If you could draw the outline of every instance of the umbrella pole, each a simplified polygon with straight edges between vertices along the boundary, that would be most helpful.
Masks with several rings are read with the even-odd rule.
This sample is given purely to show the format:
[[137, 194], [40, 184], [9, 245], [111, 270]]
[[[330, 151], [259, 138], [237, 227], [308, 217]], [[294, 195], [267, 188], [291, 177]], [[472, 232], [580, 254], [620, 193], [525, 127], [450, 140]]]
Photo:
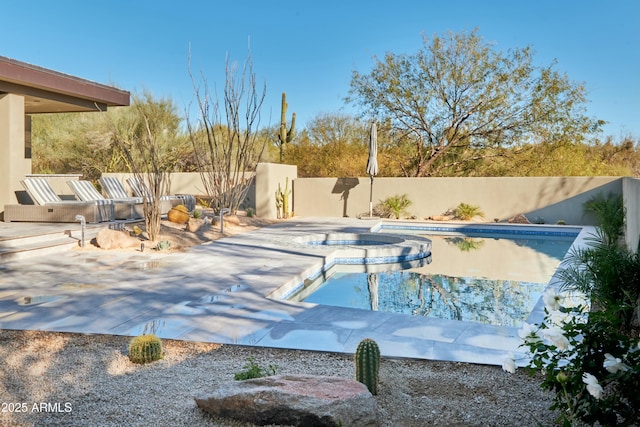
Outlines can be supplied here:
[[372, 215], [372, 197], [373, 183], [373, 179], [374, 181], [373, 175], [370, 175], [371, 184], [370, 185], [370, 203], [369, 216], [371, 219]]

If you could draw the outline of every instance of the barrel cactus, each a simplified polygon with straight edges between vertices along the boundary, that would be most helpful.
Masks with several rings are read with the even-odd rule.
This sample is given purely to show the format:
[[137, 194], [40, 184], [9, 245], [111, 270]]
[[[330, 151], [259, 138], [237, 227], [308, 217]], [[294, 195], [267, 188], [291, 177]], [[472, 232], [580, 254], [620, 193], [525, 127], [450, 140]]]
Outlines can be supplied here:
[[145, 334], [133, 338], [129, 345], [129, 359], [134, 363], [144, 364], [162, 359], [162, 342], [156, 335], [150, 334]]
[[368, 390], [374, 395], [377, 395], [378, 378], [380, 363], [380, 351], [376, 342], [369, 338], [364, 338], [359, 344], [356, 350], [355, 356], [356, 374], [356, 380], [367, 386]]

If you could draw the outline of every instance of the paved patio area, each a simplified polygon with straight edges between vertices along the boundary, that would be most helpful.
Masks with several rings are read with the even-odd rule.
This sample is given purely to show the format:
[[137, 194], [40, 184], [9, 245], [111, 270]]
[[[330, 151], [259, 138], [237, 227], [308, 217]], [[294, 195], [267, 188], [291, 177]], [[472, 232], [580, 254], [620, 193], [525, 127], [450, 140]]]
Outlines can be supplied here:
[[377, 340], [383, 356], [455, 361], [499, 365], [510, 351], [518, 355], [520, 342], [516, 328], [485, 325], [474, 323], [290, 302], [265, 297], [287, 283], [299, 283], [323, 266], [335, 248], [288, 244], [294, 237], [328, 232], [363, 233], [375, 226], [375, 222], [345, 218], [303, 218], [284, 222], [249, 233], [226, 238], [179, 253], [164, 254], [147, 251], [135, 254], [111, 251], [70, 251], [47, 257], [26, 259], [3, 263], [0, 267], [0, 328], [7, 329], [55, 331], [95, 334], [136, 335], [150, 331], [163, 338], [255, 346], [353, 353], [359, 341], [366, 337]]

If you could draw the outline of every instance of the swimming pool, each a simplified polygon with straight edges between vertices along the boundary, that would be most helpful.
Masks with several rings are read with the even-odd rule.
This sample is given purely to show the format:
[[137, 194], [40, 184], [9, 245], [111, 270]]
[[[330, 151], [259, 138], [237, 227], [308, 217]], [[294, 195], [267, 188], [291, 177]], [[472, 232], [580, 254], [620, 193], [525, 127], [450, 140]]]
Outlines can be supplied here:
[[380, 229], [381, 233], [409, 233], [430, 239], [432, 243], [431, 263], [419, 266], [407, 266], [400, 270], [395, 264], [374, 273], [352, 272], [340, 266], [333, 267], [321, 277], [309, 281], [289, 299], [326, 305], [440, 318], [489, 324], [519, 327], [531, 312], [579, 232], [576, 228], [500, 228], [483, 227], [449, 228], [442, 227], [424, 228], [413, 229]]

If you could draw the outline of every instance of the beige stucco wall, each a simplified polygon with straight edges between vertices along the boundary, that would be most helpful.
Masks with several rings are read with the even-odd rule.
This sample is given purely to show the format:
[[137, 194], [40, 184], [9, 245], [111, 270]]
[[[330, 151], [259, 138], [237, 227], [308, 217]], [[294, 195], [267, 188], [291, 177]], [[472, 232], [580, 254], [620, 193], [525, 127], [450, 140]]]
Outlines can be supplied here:
[[[297, 166], [265, 163], [259, 163], [256, 169], [256, 178], [250, 187], [243, 205], [255, 209], [256, 215], [261, 218], [276, 219], [275, 193], [279, 184], [284, 188], [287, 177], [289, 181], [290, 188], [292, 188], [292, 182], [297, 176]], [[169, 178], [170, 184], [169, 194], [181, 194], [206, 195], [205, 189], [200, 173], [171, 173]], [[132, 175], [128, 173], [105, 173], [104, 176], [112, 176], [118, 178], [123, 184], [128, 191], [131, 191], [126, 182], [126, 178]], [[291, 200], [291, 206], [294, 206]]]
[[640, 247], [640, 179], [626, 177], [628, 178], [623, 178], [622, 187], [625, 211], [626, 211], [626, 224], [625, 237], [627, 245], [630, 250], [635, 251]]
[[26, 174], [31, 173], [31, 159], [25, 159], [25, 121], [24, 96], [9, 94], [0, 94], [0, 212], [4, 211], [4, 204], [14, 204], [18, 203], [15, 192], [23, 189], [20, 182]]
[[[479, 206], [484, 212], [486, 221], [500, 220], [504, 221], [522, 212], [532, 221], [538, 217], [543, 218], [545, 223], [554, 224], [560, 219], [570, 224], [593, 224], [595, 218], [583, 214], [582, 204], [598, 192], [621, 194], [622, 190], [622, 178], [618, 177], [493, 177], [489, 178], [375, 178], [373, 185], [373, 205], [390, 196], [406, 194], [412, 202], [408, 213], [421, 219], [442, 214], [462, 202]], [[369, 204], [370, 178], [366, 177], [345, 179], [329, 178], [299, 178], [294, 183], [294, 203], [296, 216], [344, 216], [355, 217], [368, 214]]]
[[289, 202], [290, 210], [294, 210], [293, 197], [293, 193], [292, 189], [294, 180], [297, 178], [297, 166], [293, 165], [289, 165], [268, 163], [259, 163], [256, 169], [256, 215], [261, 218], [273, 219], [277, 219], [277, 209], [275, 203], [276, 192], [280, 186], [281, 190], [285, 191], [287, 178], [291, 194], [289, 197]]

